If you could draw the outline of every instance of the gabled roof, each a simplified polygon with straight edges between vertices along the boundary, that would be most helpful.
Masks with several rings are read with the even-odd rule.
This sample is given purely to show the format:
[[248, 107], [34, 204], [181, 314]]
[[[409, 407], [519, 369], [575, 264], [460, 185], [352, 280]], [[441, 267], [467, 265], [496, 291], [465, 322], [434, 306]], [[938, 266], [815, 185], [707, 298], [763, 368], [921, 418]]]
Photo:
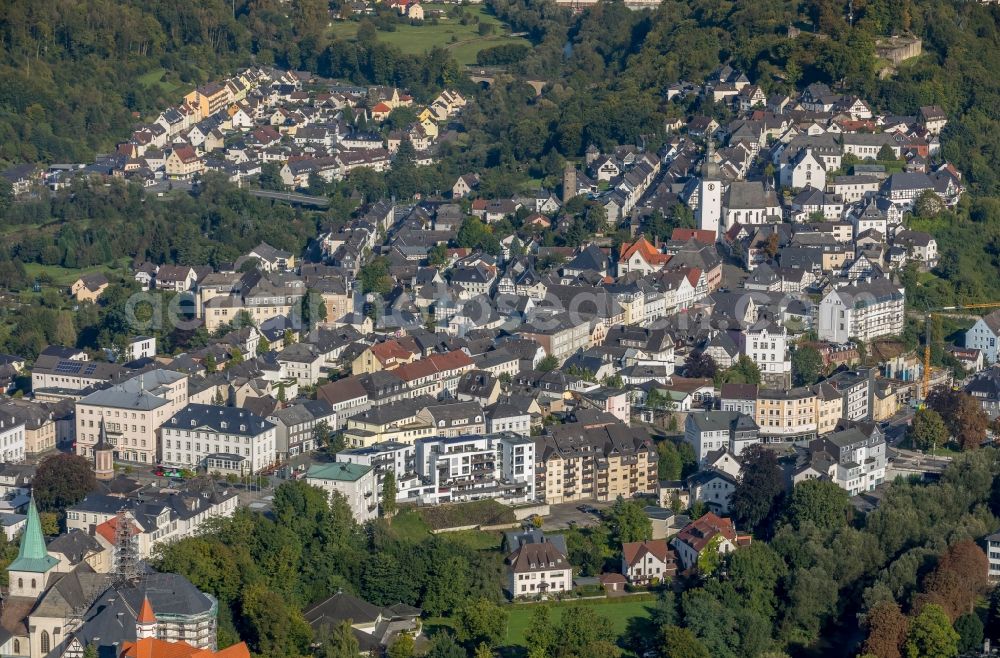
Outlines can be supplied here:
[[644, 261], [651, 265], [664, 265], [672, 257], [657, 250], [644, 236], [640, 236], [636, 241], [631, 244], [622, 244], [620, 251], [619, 261], [628, 261], [634, 254], [638, 254]]
[[400, 360], [405, 360], [412, 357], [413, 353], [406, 349], [398, 342], [394, 340], [389, 340], [383, 342], [374, 344], [369, 348], [373, 356], [383, 364], [395, 359]]
[[462, 349], [458, 349], [442, 354], [434, 354], [422, 359], [401, 366], [393, 372], [404, 382], [408, 382], [428, 376], [436, 373], [456, 370], [475, 365], [472, 360]]
[[567, 557], [552, 541], [544, 540], [540, 542], [523, 543], [507, 557], [507, 561], [514, 573], [521, 573], [539, 571], [549, 571], [553, 569], [570, 569], [571, 566]]
[[631, 567], [640, 562], [646, 555], [650, 555], [662, 562], [676, 562], [676, 556], [673, 550], [668, 545], [667, 540], [663, 539], [649, 540], [639, 542], [631, 542], [623, 543], [622, 548], [622, 553], [625, 564]]
[[720, 517], [711, 512], [694, 521], [680, 531], [674, 540], [684, 543], [699, 553], [709, 544], [714, 537], [720, 534], [734, 544], [737, 540], [737, 534], [731, 519]]

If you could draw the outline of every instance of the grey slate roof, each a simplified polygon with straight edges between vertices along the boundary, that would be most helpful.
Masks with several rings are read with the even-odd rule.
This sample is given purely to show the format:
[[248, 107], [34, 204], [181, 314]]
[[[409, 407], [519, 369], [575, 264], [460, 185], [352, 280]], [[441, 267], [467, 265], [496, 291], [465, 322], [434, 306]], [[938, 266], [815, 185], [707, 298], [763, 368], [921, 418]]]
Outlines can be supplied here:
[[247, 410], [242, 408], [200, 404], [189, 404], [167, 421], [165, 426], [174, 429], [208, 428], [209, 430], [222, 433], [252, 437], [274, 428], [274, 424]]

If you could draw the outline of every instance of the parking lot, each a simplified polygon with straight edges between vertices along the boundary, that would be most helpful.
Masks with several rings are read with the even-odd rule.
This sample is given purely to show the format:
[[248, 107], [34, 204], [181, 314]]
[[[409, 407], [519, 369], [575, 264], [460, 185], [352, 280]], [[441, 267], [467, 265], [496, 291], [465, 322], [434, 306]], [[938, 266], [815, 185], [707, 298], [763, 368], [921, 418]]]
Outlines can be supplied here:
[[613, 503], [607, 502], [579, 501], [581, 502], [564, 503], [550, 506], [550, 514], [544, 518], [543, 529], [548, 530], [566, 529], [572, 525], [579, 527], [585, 527], [595, 525], [600, 522], [600, 511], [611, 507]]

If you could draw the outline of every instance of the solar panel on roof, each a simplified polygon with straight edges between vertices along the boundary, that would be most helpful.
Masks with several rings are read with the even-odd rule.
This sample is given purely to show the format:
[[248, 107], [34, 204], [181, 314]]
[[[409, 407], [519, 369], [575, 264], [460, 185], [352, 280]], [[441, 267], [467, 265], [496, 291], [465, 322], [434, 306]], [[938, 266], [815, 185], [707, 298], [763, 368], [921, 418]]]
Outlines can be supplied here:
[[84, 372], [85, 375], [89, 375], [93, 374], [96, 370], [97, 368], [97, 364], [95, 363], [88, 366], [87, 367]]

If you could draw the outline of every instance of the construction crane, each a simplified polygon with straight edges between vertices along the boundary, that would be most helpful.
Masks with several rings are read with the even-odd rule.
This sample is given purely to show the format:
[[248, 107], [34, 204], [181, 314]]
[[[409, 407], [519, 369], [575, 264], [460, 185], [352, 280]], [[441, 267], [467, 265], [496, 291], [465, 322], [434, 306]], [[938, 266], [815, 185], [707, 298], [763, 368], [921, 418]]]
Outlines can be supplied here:
[[928, 396], [930, 387], [931, 357], [932, 317], [936, 315], [944, 315], [953, 314], [959, 311], [992, 308], [1000, 307], [1000, 302], [988, 302], [983, 303], [941, 307], [937, 309], [927, 311], [925, 319], [925, 340], [923, 372], [921, 391], [921, 402], [925, 402]]

